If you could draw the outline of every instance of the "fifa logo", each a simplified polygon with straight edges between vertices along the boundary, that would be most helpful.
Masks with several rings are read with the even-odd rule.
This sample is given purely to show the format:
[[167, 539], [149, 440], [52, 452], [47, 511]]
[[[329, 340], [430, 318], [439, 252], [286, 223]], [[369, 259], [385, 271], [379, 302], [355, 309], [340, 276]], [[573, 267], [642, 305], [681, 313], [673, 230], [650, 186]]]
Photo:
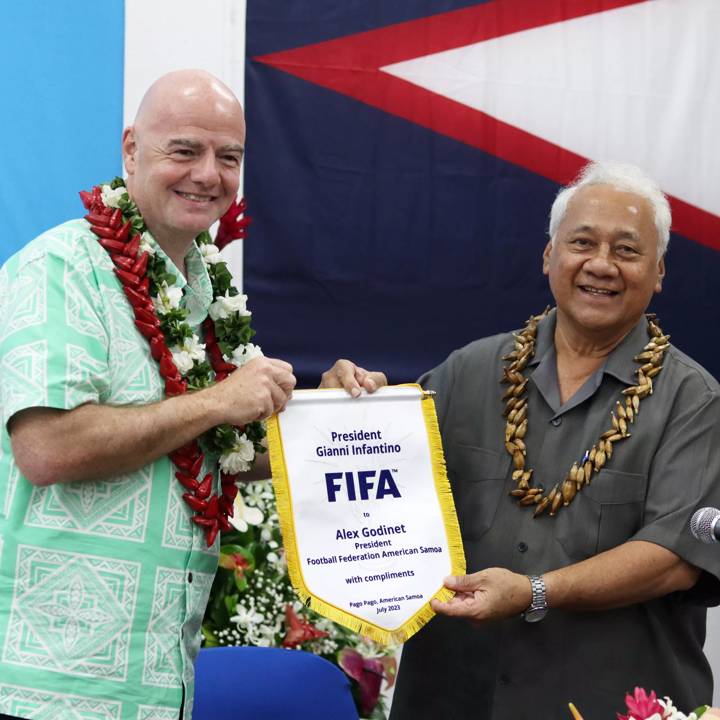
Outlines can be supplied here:
[[346, 497], [348, 501], [375, 499], [382, 499], [388, 496], [397, 498], [401, 497], [391, 470], [387, 469], [378, 470], [360, 470], [355, 473], [351, 471], [325, 473], [325, 478], [328, 502], [336, 502], [339, 494]]

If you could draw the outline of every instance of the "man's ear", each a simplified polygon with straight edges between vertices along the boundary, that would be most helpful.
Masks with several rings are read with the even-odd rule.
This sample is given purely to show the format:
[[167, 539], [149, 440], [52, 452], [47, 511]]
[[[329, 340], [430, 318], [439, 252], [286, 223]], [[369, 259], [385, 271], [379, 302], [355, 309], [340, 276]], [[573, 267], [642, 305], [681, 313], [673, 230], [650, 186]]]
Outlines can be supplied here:
[[122, 149], [123, 162], [128, 175], [133, 175], [136, 161], [135, 157], [137, 150], [137, 146], [135, 134], [135, 130], [133, 126], [128, 126], [123, 132], [121, 145]]
[[658, 262], [658, 275], [655, 287], [655, 293], [660, 293], [662, 290], [662, 283], [665, 276], [665, 270], [664, 255]]
[[549, 270], [550, 256], [552, 251], [553, 245], [552, 238], [547, 244], [543, 252], [543, 263], [542, 270], [544, 275], [549, 275]]

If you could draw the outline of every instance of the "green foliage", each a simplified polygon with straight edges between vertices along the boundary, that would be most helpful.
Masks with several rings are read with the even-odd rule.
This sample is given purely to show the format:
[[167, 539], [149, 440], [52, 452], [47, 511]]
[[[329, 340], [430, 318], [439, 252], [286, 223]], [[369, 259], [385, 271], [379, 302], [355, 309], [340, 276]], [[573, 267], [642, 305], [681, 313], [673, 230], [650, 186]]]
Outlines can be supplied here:
[[234, 287], [232, 276], [225, 262], [219, 262], [210, 265], [208, 269], [215, 295], [225, 295], [226, 292], [229, 292], [229, 296], [234, 296], [238, 294], [238, 290]]
[[151, 295], [157, 295], [159, 291], [163, 286], [172, 287], [175, 283], [176, 277], [173, 273], [167, 272], [165, 264], [161, 257], [157, 255], [150, 255], [147, 267], [147, 274], [151, 281], [150, 288]]

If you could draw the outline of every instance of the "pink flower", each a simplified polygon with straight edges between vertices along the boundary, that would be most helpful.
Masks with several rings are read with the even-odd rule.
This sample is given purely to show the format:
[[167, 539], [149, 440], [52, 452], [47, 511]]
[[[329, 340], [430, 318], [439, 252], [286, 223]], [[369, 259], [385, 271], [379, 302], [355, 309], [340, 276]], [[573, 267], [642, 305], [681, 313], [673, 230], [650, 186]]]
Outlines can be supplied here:
[[652, 690], [648, 696], [643, 688], [635, 687], [634, 696], [627, 694], [625, 700], [628, 712], [628, 715], [617, 714], [617, 720], [649, 720], [653, 715], [657, 714], [660, 719], [663, 715], [663, 707], [658, 701], [655, 692]]
[[350, 648], [345, 648], [338, 654], [338, 663], [346, 674], [358, 682], [360, 694], [360, 709], [364, 717], [370, 715], [378, 702], [383, 676], [388, 680], [388, 687], [394, 683], [395, 673], [395, 658], [365, 658], [358, 652]]

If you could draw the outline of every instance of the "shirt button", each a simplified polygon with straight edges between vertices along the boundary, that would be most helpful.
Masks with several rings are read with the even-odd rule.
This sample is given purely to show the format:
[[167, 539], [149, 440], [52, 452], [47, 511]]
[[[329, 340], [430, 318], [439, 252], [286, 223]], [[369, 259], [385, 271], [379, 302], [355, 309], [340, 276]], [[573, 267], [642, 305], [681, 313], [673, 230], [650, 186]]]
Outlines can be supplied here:
[[193, 576], [192, 572], [189, 572], [188, 575], [188, 583], [192, 583], [193, 581]]
[[557, 417], [555, 418], [554, 418], [550, 421], [553, 426], [556, 427], [560, 426], [562, 423], [562, 419], [561, 417]]
[[519, 542], [517, 546], [518, 551], [522, 553], [526, 552], [528, 548], [528, 545], [524, 542]]

